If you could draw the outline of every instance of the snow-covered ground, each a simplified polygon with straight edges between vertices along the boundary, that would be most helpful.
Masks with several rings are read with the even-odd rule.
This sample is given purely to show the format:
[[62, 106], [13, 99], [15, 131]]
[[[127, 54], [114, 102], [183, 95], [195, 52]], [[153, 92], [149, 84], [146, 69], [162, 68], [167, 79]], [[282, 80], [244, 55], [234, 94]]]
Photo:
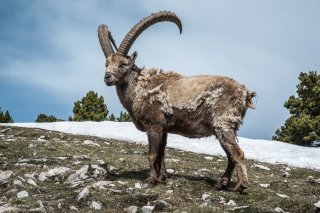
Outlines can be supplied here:
[[[239, 142], [241, 147], [244, 151], [246, 158], [269, 163], [281, 163], [293, 166], [320, 170], [320, 148], [303, 147], [280, 142], [264, 140], [249, 139], [239, 137]], [[9, 124], [10, 126], [28, 127], [45, 129], [75, 134], [96, 136], [100, 137], [147, 144], [147, 137], [145, 133], [138, 131], [132, 123], [126, 122], [112, 122], [107, 121], [103, 122], [66, 122], [44, 123], [19, 123]], [[177, 135], [170, 134], [168, 138], [168, 142], [167, 146], [178, 149], [211, 155], [220, 155], [225, 156], [224, 152], [220, 146], [219, 142], [213, 137], [198, 139], [190, 139]], [[0, 124], [3, 125], [9, 125], [7, 124]]]

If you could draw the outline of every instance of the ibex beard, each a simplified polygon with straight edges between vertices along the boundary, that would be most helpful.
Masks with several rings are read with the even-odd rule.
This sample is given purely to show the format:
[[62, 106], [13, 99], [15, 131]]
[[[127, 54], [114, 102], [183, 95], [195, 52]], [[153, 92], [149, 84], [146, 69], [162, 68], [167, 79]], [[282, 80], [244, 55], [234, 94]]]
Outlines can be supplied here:
[[[174, 72], [165, 72], [154, 69], [141, 69], [134, 64], [137, 57], [137, 51], [128, 56], [128, 52], [133, 43], [140, 34], [151, 25], [164, 21], [169, 21], [176, 24], [182, 33], [182, 25], [180, 20], [174, 13], [164, 11], [149, 15], [143, 19], [132, 28], [125, 37], [118, 49], [111, 34], [106, 25], [99, 25], [98, 34], [101, 46], [106, 58], [106, 64], [105, 83], [109, 86], [114, 85], [121, 103], [130, 115], [135, 125], [138, 129], [147, 133], [149, 145], [149, 152], [148, 156], [150, 171], [146, 182], [150, 184], [163, 183], [167, 177], [164, 159], [168, 133], [178, 134], [191, 138], [200, 138], [215, 135], [226, 153], [228, 160], [227, 168], [219, 182], [215, 185], [217, 189], [226, 189], [230, 182], [233, 171], [237, 170], [238, 180], [234, 190], [240, 192], [247, 188], [248, 180], [244, 159], [244, 154], [237, 141], [236, 134], [248, 108], [254, 108], [252, 100], [256, 92], [250, 92], [245, 86], [230, 78], [226, 77], [205, 75], [190, 77], [186, 77]], [[115, 53], [113, 47], [117, 50]]]

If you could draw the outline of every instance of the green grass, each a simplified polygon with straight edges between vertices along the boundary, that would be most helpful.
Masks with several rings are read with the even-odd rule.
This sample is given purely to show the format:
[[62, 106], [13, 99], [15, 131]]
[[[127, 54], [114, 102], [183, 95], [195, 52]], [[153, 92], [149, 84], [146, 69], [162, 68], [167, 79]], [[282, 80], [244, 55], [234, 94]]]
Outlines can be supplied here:
[[[246, 160], [249, 180], [249, 187], [244, 194], [235, 193], [231, 189], [226, 191], [218, 191], [213, 188], [215, 182], [223, 173], [226, 167], [227, 159], [222, 157], [213, 156], [213, 161], [204, 159], [205, 155], [171, 149], [166, 149], [166, 159], [179, 159], [180, 162], [166, 161], [167, 168], [174, 169], [178, 173], [169, 175], [166, 185], [162, 184], [142, 189], [134, 189], [135, 183], [143, 183], [148, 174], [147, 147], [143, 145], [104, 139], [95, 137], [74, 135], [36, 129], [18, 128], [11, 128], [10, 132], [0, 133], [0, 167], [1, 171], [10, 170], [14, 173], [7, 184], [0, 185], [0, 197], [6, 196], [1, 201], [2, 205], [8, 203], [25, 211], [39, 207], [36, 201], [41, 200], [47, 212], [70, 212], [70, 206], [74, 206], [81, 212], [94, 212], [95, 210], [89, 208], [91, 200], [102, 203], [102, 212], [123, 212], [123, 209], [133, 205], [138, 206], [139, 213], [143, 205], [156, 205], [155, 212], [273, 212], [277, 206], [289, 212], [313, 212], [315, 207], [312, 205], [320, 199], [320, 185], [312, 184], [305, 181], [309, 175], [320, 179], [320, 172], [307, 169], [291, 168], [290, 176], [286, 178], [281, 176], [287, 166], [259, 163], [270, 168], [272, 171], [265, 171], [253, 166], [259, 162]], [[64, 183], [64, 179], [43, 181], [37, 181], [38, 188], [25, 183], [21, 186], [13, 185], [13, 181], [27, 174], [35, 173], [36, 178], [40, 173], [59, 166], [64, 166], [76, 170], [85, 165], [98, 164], [100, 159], [106, 163], [105, 168], [115, 167], [106, 176], [86, 179], [83, 183], [76, 187], [72, 188], [71, 184]], [[79, 191], [86, 187], [100, 180], [114, 181], [115, 187], [108, 186], [105, 190], [91, 189], [88, 197], [80, 201], [76, 201]], [[237, 203], [236, 207], [247, 206], [246, 208], [233, 210], [233, 208], [220, 202], [222, 196], [226, 202], [233, 200]], [[29, 197], [21, 199], [16, 198], [17, 191], [28, 190]], [[207, 201], [207, 206], [201, 207], [204, 202], [200, 197], [205, 193], [212, 195]], [[76, 155], [86, 155], [91, 158], [79, 160], [78, 164], [74, 164]], [[82, 144], [84, 140], [91, 140], [101, 146], [90, 146]], [[158, 202], [162, 199], [170, 203], [171, 207], [162, 205]], [[16, 165], [23, 159], [29, 159], [26, 165]], [[261, 188], [260, 183], [270, 184], [270, 188]], [[36, 140], [44, 134], [46, 141], [42, 142]], [[290, 198], [281, 198], [275, 193], [285, 194]], [[236, 184], [236, 177], [234, 173], [231, 187]], [[202, 172], [197, 171], [203, 168], [211, 170]], [[64, 160], [57, 159], [57, 157], [69, 157]], [[48, 159], [44, 162], [37, 159]], [[29, 144], [36, 145], [30, 148]], [[117, 181], [127, 182], [122, 184]], [[173, 189], [172, 193], [166, 192]], [[6, 128], [0, 127], [0, 131]]]

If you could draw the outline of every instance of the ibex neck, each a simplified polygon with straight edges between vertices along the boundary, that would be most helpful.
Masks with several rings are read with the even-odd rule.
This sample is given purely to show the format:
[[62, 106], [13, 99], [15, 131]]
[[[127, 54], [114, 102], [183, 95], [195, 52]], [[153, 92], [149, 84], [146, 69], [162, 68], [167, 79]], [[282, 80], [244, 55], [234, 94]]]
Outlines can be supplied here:
[[135, 99], [135, 97], [136, 95], [134, 90], [136, 82], [137, 82], [138, 73], [133, 71], [128, 77], [128, 79], [127, 83], [126, 83], [119, 85], [116, 86], [116, 90], [121, 103], [123, 106], [129, 113], [130, 115], [132, 112], [132, 108], [133, 102]]

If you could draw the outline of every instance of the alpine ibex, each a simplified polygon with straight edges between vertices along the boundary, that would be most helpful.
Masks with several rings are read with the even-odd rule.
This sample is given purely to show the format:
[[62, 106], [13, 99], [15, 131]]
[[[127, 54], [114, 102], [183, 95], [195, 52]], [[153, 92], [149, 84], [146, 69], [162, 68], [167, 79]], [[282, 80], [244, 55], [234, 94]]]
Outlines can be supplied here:
[[106, 69], [104, 81], [109, 86], [115, 85], [120, 101], [124, 107], [129, 113], [135, 125], [139, 130], [147, 133], [149, 144], [149, 152], [148, 157], [150, 168], [149, 176], [145, 182], [152, 184], [159, 182], [164, 182], [167, 176], [164, 159], [168, 133], [177, 134], [191, 138], [197, 138], [215, 135], [226, 153], [228, 158], [228, 164], [226, 170], [221, 179], [215, 186], [219, 189], [228, 188], [234, 168], [238, 176], [238, 183], [233, 190], [241, 192], [247, 187], [248, 179], [244, 159], [244, 154], [237, 142], [236, 133], [243, 119], [248, 108], [253, 108], [252, 99], [256, 94], [250, 91], [243, 85], [228, 77], [203, 75], [191, 77], [186, 77], [174, 72], [165, 72], [154, 69], [139, 68], [135, 63], [138, 52], [134, 51], [129, 57], [128, 52], [133, 43], [145, 29], [159, 22], [167, 21], [175, 23], [182, 33], [182, 25], [180, 20], [173, 12], [162, 11], [148, 16], [135, 25], [126, 35], [118, 49], [111, 34], [106, 25], [100, 25], [98, 29], [98, 35], [101, 46], [106, 59]]

